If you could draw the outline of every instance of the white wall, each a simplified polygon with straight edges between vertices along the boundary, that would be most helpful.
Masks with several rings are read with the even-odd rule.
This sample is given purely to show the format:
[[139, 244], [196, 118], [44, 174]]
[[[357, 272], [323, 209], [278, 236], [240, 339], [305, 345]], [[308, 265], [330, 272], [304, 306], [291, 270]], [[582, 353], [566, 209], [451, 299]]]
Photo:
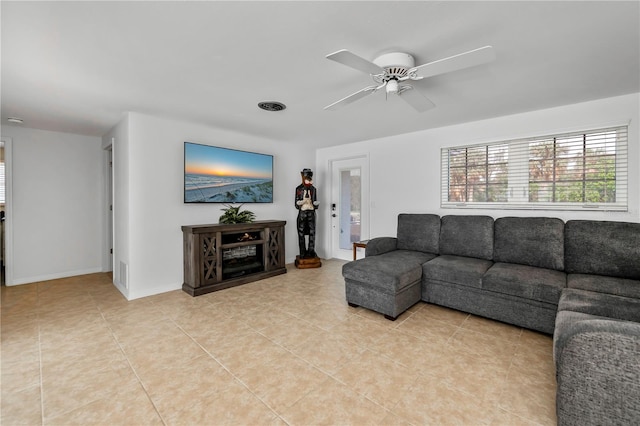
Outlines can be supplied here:
[[113, 229], [112, 233], [113, 247], [113, 282], [127, 298], [129, 293], [127, 271], [120, 268], [122, 264], [129, 265], [130, 259], [129, 210], [130, 206], [129, 199], [129, 118], [127, 113], [121, 121], [102, 138], [102, 147], [106, 149], [111, 146], [112, 152], [112, 207]]
[[[275, 167], [274, 204], [248, 204], [244, 207], [255, 212], [259, 220], [286, 219], [286, 261], [291, 264], [297, 253], [296, 211], [293, 205], [294, 191], [300, 180], [299, 170], [315, 165], [314, 178], [322, 202], [318, 217], [318, 251], [321, 257], [330, 257], [330, 236], [329, 217], [330, 193], [329, 164], [331, 160], [365, 154], [369, 155], [371, 180], [371, 236], [395, 235], [397, 214], [403, 212], [431, 212], [439, 214], [486, 214], [496, 217], [510, 215], [617, 220], [640, 222], [640, 111], [640, 94], [612, 98], [328, 148], [312, 152], [299, 146], [131, 112], [103, 138], [98, 138], [3, 125], [2, 136], [13, 138], [13, 283], [17, 284], [107, 270], [111, 265], [105, 265], [105, 192], [104, 148], [113, 142], [114, 172], [114, 282], [129, 299], [181, 288], [182, 283], [182, 224], [218, 223], [222, 205], [183, 204], [183, 142], [188, 141], [272, 154]], [[490, 142], [551, 133], [602, 127], [629, 122], [629, 212], [609, 212], [457, 210], [441, 209], [439, 197], [440, 148], [460, 144]], [[129, 266], [129, 276], [120, 275], [120, 261]]]
[[[317, 150], [316, 168], [321, 176], [328, 177], [330, 160], [366, 153], [370, 159], [371, 236], [395, 236], [397, 214], [404, 212], [433, 213], [442, 215], [453, 214], [486, 214], [495, 218], [505, 216], [550, 216], [564, 219], [586, 219], [640, 222], [640, 146], [639, 113], [640, 94], [628, 95], [458, 125], [322, 149]], [[531, 136], [537, 136], [576, 130], [584, 130], [629, 123], [629, 212], [490, 210], [440, 209], [440, 148], [465, 144], [493, 142]], [[331, 238], [327, 215], [319, 216], [319, 229], [322, 234], [319, 252], [324, 257], [330, 256]], [[331, 202], [328, 191], [320, 194], [325, 205]], [[326, 178], [318, 182], [320, 186], [330, 187], [330, 182]]]
[[12, 137], [12, 202], [13, 252], [12, 269], [12, 285], [103, 271], [103, 213], [104, 206], [103, 155], [100, 138], [32, 129], [14, 126], [2, 126], [2, 136]]
[[[297, 237], [295, 226], [294, 190], [300, 181], [300, 170], [313, 166], [315, 152], [297, 146], [225, 131], [218, 129], [131, 112], [127, 119], [105, 137], [105, 142], [115, 137], [114, 156], [116, 227], [115, 265], [118, 269], [120, 260], [129, 265], [128, 286], [124, 294], [131, 299], [181, 288], [183, 281], [183, 266], [182, 225], [217, 223], [224, 206], [220, 204], [183, 204], [183, 143], [188, 141], [274, 155], [274, 202], [269, 204], [245, 204], [244, 208], [255, 212], [258, 220], [286, 220], [286, 261], [292, 263], [297, 253]], [[113, 277], [120, 276], [117, 269]]]

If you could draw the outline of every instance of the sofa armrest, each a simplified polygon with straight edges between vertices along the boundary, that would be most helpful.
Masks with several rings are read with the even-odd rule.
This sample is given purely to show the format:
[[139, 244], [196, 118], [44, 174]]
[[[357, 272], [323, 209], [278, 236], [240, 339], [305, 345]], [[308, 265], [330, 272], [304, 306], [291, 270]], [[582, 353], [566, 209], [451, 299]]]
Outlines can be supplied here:
[[398, 249], [397, 248], [397, 238], [393, 237], [378, 237], [370, 240], [367, 244], [365, 251], [365, 257], [373, 256], [378, 255]]
[[558, 425], [640, 424], [640, 323], [605, 319], [589, 319], [576, 322], [566, 333], [557, 352], [557, 387], [556, 406]]

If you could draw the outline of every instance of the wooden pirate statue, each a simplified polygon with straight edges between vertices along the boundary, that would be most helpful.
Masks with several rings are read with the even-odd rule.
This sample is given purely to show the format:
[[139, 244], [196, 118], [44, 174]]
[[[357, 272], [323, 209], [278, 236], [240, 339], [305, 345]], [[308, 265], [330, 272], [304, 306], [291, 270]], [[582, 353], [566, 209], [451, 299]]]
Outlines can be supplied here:
[[[317, 198], [317, 191], [313, 184], [313, 173], [310, 169], [306, 168], [301, 171], [302, 183], [296, 187], [295, 198], [295, 206], [298, 210], [297, 225], [300, 254], [300, 258], [305, 259], [318, 257], [315, 251], [316, 212], [315, 211], [319, 205]], [[305, 235], [308, 235], [308, 249], [306, 246]]]

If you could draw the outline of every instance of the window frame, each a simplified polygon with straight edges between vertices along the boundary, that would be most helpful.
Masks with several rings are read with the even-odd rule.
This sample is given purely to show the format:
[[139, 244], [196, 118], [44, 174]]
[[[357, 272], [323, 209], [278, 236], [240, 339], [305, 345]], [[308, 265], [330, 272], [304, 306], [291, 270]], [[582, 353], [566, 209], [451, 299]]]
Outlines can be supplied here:
[[[472, 209], [507, 209], [628, 211], [628, 122], [627, 124], [587, 130], [477, 144], [460, 145], [441, 148], [441, 208]], [[484, 149], [486, 155], [484, 164], [487, 169], [486, 175], [474, 175], [487, 186], [500, 182], [491, 183], [493, 177], [488, 171], [492, 161], [488, 154], [492, 148], [506, 149], [506, 188], [500, 188], [503, 192], [489, 201], [468, 201], [470, 194], [467, 185], [465, 193], [461, 193], [460, 174], [452, 175], [452, 170], [461, 170], [460, 161], [453, 158], [462, 150], [466, 151]], [[589, 202], [584, 187], [604, 185], [605, 194], [612, 181], [615, 193], [613, 202]], [[532, 180], [530, 167], [533, 161], [553, 161], [553, 180]], [[586, 163], [590, 160], [595, 162], [595, 172], [607, 171], [606, 164], [612, 156], [614, 160], [614, 179], [592, 179], [587, 172]], [[536, 159], [532, 148], [536, 143], [553, 143], [553, 156]], [[565, 166], [564, 173], [556, 174], [559, 163], [567, 165], [579, 159], [583, 160], [581, 179], [566, 179], [572, 174], [579, 174], [573, 167]], [[544, 183], [553, 189], [538, 191], [534, 195], [546, 195], [542, 201], [532, 201], [532, 187], [537, 183]], [[583, 188], [581, 201], [556, 201], [561, 194], [565, 197], [575, 196], [577, 183]], [[451, 190], [455, 187], [457, 196], [462, 194], [465, 201], [450, 201]], [[464, 167], [465, 181], [469, 180], [470, 169], [468, 162]], [[582, 138], [582, 148], [581, 155], [576, 155], [578, 145], [575, 141]], [[605, 150], [605, 154], [596, 152], [596, 148]], [[571, 193], [566, 189], [574, 185]], [[496, 175], [505, 174], [504, 169]], [[559, 143], [563, 150], [558, 151]]]

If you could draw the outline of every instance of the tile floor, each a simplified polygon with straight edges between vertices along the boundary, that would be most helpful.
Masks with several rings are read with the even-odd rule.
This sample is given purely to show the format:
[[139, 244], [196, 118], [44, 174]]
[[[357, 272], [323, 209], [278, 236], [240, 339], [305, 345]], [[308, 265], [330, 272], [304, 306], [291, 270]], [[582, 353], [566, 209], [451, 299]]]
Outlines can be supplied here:
[[96, 274], [12, 287], [2, 287], [1, 425], [149, 425], [441, 425], [555, 425], [555, 385], [551, 337], [434, 305], [419, 303], [393, 322], [364, 309], [347, 307], [341, 273], [342, 261], [327, 260], [320, 269], [298, 270], [289, 266], [287, 274], [194, 298], [180, 290], [127, 302], [110, 282], [110, 274]]

